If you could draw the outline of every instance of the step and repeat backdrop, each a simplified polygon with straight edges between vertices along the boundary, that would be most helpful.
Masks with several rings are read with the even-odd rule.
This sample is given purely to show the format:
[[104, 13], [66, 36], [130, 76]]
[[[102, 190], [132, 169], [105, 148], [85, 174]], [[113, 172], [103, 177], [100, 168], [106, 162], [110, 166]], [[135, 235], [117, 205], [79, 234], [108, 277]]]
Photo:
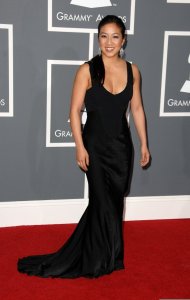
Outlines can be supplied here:
[[[190, 140], [189, 136], [190, 122], [190, 1], [144, 0], [71, 0], [0, 0], [0, 202], [58, 199], [84, 199], [87, 195], [87, 184], [85, 176], [76, 163], [75, 154], [75, 146], [69, 122], [69, 112], [71, 93], [75, 73], [79, 65], [98, 53], [97, 32], [97, 26], [102, 17], [108, 14], [114, 14], [122, 18], [127, 28], [128, 41], [125, 50], [125, 59], [138, 65], [142, 78], [142, 97], [147, 119], [149, 147], [152, 155], [152, 164], [147, 170], [142, 170], [139, 164], [140, 154], [139, 142], [132, 117], [129, 118], [135, 151], [133, 172], [130, 191], [130, 197], [174, 195], [190, 195]], [[86, 112], [84, 106], [81, 115], [81, 120], [84, 125], [86, 119]]]

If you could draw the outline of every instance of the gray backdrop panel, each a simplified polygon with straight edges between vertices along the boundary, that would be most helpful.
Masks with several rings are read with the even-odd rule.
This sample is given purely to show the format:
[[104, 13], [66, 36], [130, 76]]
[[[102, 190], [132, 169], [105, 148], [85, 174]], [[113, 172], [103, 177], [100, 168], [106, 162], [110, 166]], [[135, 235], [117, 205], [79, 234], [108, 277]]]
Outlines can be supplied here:
[[[89, 60], [89, 33], [83, 32], [51, 32], [47, 30], [48, 16], [48, 1], [44, 0], [8, 0], [0, 0], [0, 24], [13, 24], [13, 39], [14, 117], [0, 117], [0, 201], [18, 201], [56, 199], [75, 199], [84, 197], [84, 174], [78, 167], [75, 160], [75, 147], [46, 147], [47, 65], [47, 60], [84, 61]], [[142, 76], [142, 94], [148, 125], [149, 146], [152, 156], [152, 164], [148, 170], [142, 170], [139, 165], [140, 153], [137, 135], [131, 116], [130, 121], [135, 151], [134, 167], [130, 193], [130, 196], [147, 196], [180, 195], [190, 194], [190, 164], [189, 155], [190, 151], [189, 130], [190, 121], [188, 116], [159, 116], [160, 106], [164, 39], [164, 31], [190, 31], [190, 4], [170, 4], [163, 0], [138, 0], [135, 6], [135, 15], [134, 34], [129, 34], [126, 51], [126, 59], [137, 64]], [[181, 87], [185, 81], [189, 79], [190, 66], [188, 62], [188, 57], [190, 53], [190, 36], [170, 36], [168, 42], [167, 67], [165, 87], [164, 112], [189, 112], [190, 105], [180, 105], [176, 106], [168, 105], [168, 99], [183, 100], [190, 101], [189, 92], [180, 92]], [[58, 136], [58, 132], [70, 132], [68, 118], [71, 90], [77, 65], [59, 64], [52, 66], [51, 105], [51, 126], [50, 139], [51, 143], [73, 142], [72, 136]], [[70, 1], [58, 1], [54, 0], [53, 5], [52, 26], [63, 27], [88, 28], [93, 29], [97, 27], [97, 16], [112, 13], [117, 14], [127, 20], [126, 25], [129, 30], [131, 1], [111, 1], [112, 6], [104, 8], [88, 8], [70, 4]], [[8, 78], [7, 55], [8, 43], [7, 32], [0, 28], [0, 113], [7, 110], [1, 99], [8, 98]], [[61, 21], [55, 18], [58, 11], [70, 14], [94, 15], [91, 21]], [[94, 37], [94, 55], [98, 52], [97, 33]]]

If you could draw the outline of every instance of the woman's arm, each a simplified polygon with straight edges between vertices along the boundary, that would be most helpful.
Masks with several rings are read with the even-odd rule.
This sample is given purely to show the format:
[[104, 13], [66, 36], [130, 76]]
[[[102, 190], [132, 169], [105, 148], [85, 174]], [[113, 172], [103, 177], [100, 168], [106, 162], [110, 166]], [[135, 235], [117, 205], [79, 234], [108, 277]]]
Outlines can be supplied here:
[[142, 105], [142, 101], [140, 91], [140, 73], [136, 64], [132, 64], [134, 82], [133, 87], [133, 96], [131, 100], [131, 109], [136, 129], [140, 140], [141, 146], [141, 156], [140, 165], [143, 167], [148, 164], [149, 160], [150, 160], [150, 155], [147, 144], [147, 137], [146, 132], [145, 117], [144, 110]]
[[83, 143], [81, 129], [81, 109], [83, 105], [86, 90], [89, 84], [89, 66], [85, 63], [79, 67], [76, 73], [73, 85], [71, 100], [69, 118], [70, 116], [70, 124], [74, 139], [76, 146], [76, 158], [77, 162], [83, 170], [87, 171], [87, 165], [89, 165], [89, 157]]

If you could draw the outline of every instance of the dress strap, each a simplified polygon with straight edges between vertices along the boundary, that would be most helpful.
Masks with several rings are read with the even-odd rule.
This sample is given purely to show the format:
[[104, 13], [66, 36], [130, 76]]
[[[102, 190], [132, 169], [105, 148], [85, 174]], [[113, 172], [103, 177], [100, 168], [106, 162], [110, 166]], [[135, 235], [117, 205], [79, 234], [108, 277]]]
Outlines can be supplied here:
[[132, 63], [131, 63], [127, 61], [125, 62], [127, 62], [128, 70], [128, 84], [129, 82], [132, 86], [134, 81], [132, 67]]

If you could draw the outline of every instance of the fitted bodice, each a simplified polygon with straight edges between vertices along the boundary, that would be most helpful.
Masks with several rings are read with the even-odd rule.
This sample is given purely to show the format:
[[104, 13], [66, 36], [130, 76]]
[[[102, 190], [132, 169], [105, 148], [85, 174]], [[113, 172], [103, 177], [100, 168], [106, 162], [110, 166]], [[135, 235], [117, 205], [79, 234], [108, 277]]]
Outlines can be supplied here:
[[133, 94], [133, 77], [131, 64], [126, 60], [127, 76], [127, 81], [124, 89], [120, 92], [116, 94], [113, 94], [107, 90], [104, 86], [99, 84], [93, 80], [94, 76], [93, 75], [93, 66], [91, 61], [85, 62], [88, 63], [91, 77], [92, 87], [87, 90], [85, 96], [84, 101], [87, 113], [87, 120], [85, 125], [87, 125], [92, 117], [98, 122], [98, 118], [100, 119], [100, 123], [96, 125], [97, 129], [100, 128], [101, 124], [109, 135], [117, 135], [121, 129], [122, 122], [125, 117], [126, 111]]

